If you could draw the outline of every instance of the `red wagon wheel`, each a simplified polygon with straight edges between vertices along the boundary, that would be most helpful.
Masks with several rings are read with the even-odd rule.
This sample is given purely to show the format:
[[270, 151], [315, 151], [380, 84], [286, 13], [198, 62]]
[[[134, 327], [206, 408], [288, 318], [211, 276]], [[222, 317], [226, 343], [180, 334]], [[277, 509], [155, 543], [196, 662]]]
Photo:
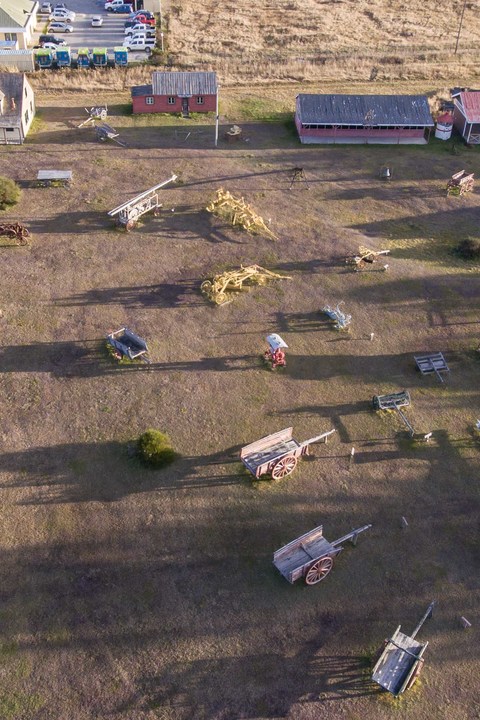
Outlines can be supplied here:
[[297, 464], [297, 459], [295, 456], [291, 455], [279, 459], [275, 464], [272, 470], [272, 478], [276, 480], [287, 476], [291, 474], [295, 468]]
[[330, 556], [326, 556], [315, 562], [311, 565], [306, 574], [305, 579], [306, 584], [311, 585], [318, 583], [322, 580], [328, 575], [331, 570], [333, 566], [333, 560]]

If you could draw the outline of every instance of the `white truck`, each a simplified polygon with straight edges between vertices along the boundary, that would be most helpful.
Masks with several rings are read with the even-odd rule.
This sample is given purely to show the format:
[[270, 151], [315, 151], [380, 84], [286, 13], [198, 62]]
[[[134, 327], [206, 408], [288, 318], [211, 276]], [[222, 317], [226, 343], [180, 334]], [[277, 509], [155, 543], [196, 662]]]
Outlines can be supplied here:
[[133, 37], [128, 37], [123, 43], [123, 47], [127, 48], [130, 51], [144, 51], [149, 55], [155, 47], [155, 38], [149, 38], [144, 35], [140, 35]]

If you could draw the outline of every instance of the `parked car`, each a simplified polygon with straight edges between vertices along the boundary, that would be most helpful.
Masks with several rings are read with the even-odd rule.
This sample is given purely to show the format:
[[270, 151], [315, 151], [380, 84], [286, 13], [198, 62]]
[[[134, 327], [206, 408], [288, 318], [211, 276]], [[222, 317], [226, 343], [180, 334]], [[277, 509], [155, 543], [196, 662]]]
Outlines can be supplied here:
[[91, 21], [91, 26], [94, 27], [101, 27], [103, 24], [103, 20], [102, 16], [98, 15], [93, 15]]
[[130, 14], [132, 11], [132, 4], [130, 3], [125, 3], [124, 0], [108, 0], [105, 4], [104, 8], [108, 11], [113, 11], [114, 8], [119, 6], [128, 5], [129, 8], [128, 13]]
[[126, 37], [137, 34], [143, 34], [149, 37], [155, 37], [155, 29], [150, 26], [142, 24], [137, 24], [129, 28], [125, 29], [124, 33]]
[[73, 32], [73, 26], [68, 24], [64, 22], [55, 21], [50, 24], [47, 29], [47, 32], [62, 32], [69, 33]]
[[150, 54], [155, 46], [155, 38], [137, 37], [135, 38], [130, 38], [126, 39], [123, 43], [123, 47], [125, 47], [129, 50], [136, 51], [144, 51], [148, 54]]
[[135, 17], [139, 15], [144, 15], [147, 17], [154, 18], [154, 14], [150, 11], [142, 9], [141, 9], [133, 11], [130, 15], [131, 18]]
[[50, 15], [49, 20], [57, 20], [67, 22], [73, 22], [76, 16], [75, 12], [63, 9], [55, 9]]
[[40, 47], [43, 49], [46, 49], [54, 51], [59, 47], [62, 47], [57, 44], [52, 42], [45, 42], [47, 43], [43, 43]]
[[56, 3], [54, 7], [56, 9], [67, 9], [67, 7], [65, 3]]
[[131, 6], [129, 5], [120, 5], [118, 6], [112, 7], [110, 11], [117, 14], [126, 14], [130, 12]]
[[51, 3], [47, 2], [43, 2], [41, 6], [39, 12], [41, 14], [50, 14], [52, 11], [52, 7]]
[[66, 45], [66, 41], [62, 38], [58, 38], [53, 35], [40, 35], [39, 40], [40, 45], [42, 45], [42, 46], [46, 43], [52, 43], [56, 45], [60, 45], [62, 46]]
[[143, 15], [138, 15], [130, 19], [125, 22], [125, 28], [130, 27], [137, 23], [145, 24], [154, 27], [156, 23], [155, 18], [148, 18]]

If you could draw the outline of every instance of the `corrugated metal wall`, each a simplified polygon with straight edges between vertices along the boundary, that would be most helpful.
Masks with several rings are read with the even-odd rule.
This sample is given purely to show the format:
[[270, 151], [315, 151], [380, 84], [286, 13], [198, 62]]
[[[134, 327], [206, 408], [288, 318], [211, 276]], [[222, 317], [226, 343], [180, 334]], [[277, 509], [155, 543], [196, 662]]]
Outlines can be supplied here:
[[17, 70], [23, 72], [29, 72], [35, 70], [33, 51], [29, 50], [0, 50], [0, 69]]

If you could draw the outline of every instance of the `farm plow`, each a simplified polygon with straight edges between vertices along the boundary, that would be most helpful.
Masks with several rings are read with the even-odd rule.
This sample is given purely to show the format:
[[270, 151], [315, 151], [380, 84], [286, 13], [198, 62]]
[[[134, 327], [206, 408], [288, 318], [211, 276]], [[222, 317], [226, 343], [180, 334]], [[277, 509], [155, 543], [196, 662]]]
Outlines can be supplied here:
[[232, 270], [216, 275], [210, 280], [205, 280], [201, 285], [201, 292], [208, 300], [217, 305], [223, 305], [232, 302], [236, 294], [240, 292], [248, 292], [254, 286], [262, 286], [267, 285], [269, 281], [276, 279], [292, 279], [291, 277], [278, 274], [270, 271], [257, 265], [241, 266], [239, 270]]
[[278, 239], [275, 235], [268, 227], [262, 217], [255, 212], [251, 206], [246, 203], [243, 197], [239, 198], [234, 197], [231, 193], [220, 188], [217, 192], [215, 197], [206, 207], [207, 211], [227, 221], [233, 226], [238, 226], [250, 233], [255, 234], [264, 235], [274, 240]]
[[30, 236], [29, 230], [23, 225], [17, 222], [18, 223], [6, 223], [0, 224], [0, 237], [4, 237], [12, 240], [11, 246], [24, 246], [29, 244], [28, 239]]

